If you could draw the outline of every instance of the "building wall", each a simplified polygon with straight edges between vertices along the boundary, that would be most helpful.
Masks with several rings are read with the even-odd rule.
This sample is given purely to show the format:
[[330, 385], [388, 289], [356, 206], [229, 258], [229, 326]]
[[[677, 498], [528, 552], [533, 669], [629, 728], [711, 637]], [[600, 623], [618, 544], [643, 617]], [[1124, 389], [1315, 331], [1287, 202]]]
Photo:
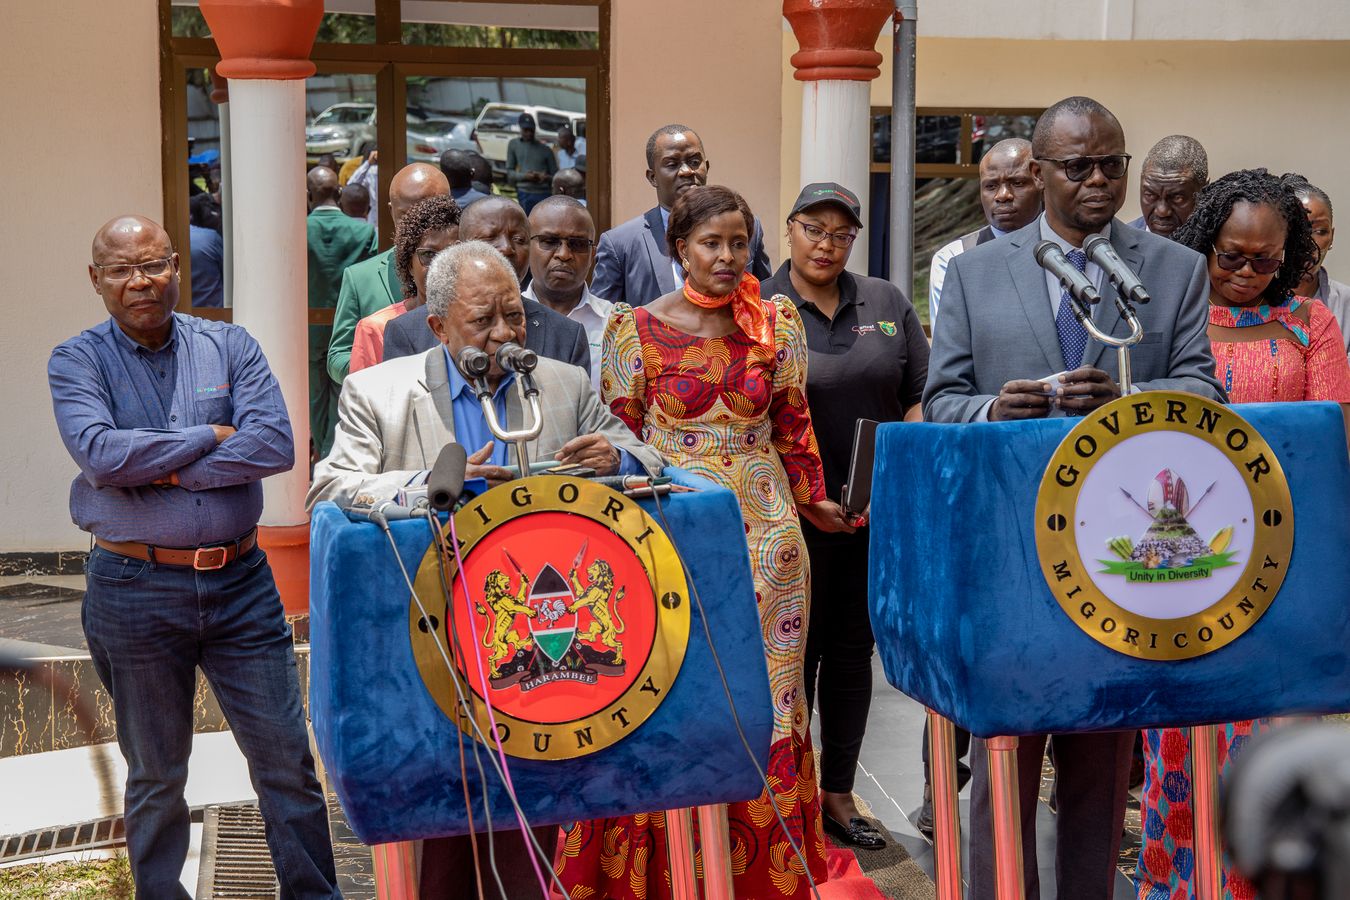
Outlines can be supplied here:
[[650, 3], [620, 0], [612, 5], [611, 104], [613, 222], [617, 224], [656, 205], [654, 191], [645, 179], [645, 144], [652, 131], [668, 123], [682, 123], [696, 130], [703, 139], [711, 167], [709, 182], [736, 187], [765, 224], [779, 220], [779, 145], [798, 141], [794, 130], [785, 141], [781, 118], [782, 16], [779, 0], [689, 0], [662, 12]]
[[0, 183], [6, 214], [0, 218], [0, 269], [7, 273], [0, 299], [5, 325], [0, 331], [0, 355], [6, 372], [0, 380], [0, 510], [0, 552], [79, 548], [88, 542], [69, 521], [66, 487], [76, 471], [56, 432], [45, 373], [51, 348], [107, 316], [86, 275], [90, 242], [99, 225], [117, 213], [136, 212], [161, 218], [157, 17], [154, 2], [110, 3], [105, 0], [65, 0], [59, 3], [11, 3], [0, 40], [4, 77], [0, 79], [0, 101], [10, 133]]
[[[1120, 118], [1132, 156], [1130, 187], [1120, 217], [1130, 221], [1139, 214], [1137, 176], [1144, 155], [1159, 138], [1176, 132], [1195, 136], [1208, 150], [1211, 178], [1239, 168], [1264, 166], [1274, 173], [1300, 172], [1329, 193], [1335, 202], [1350, 210], [1350, 172], [1341, 162], [1338, 149], [1350, 143], [1350, 119], [1336, 111], [1346, 109], [1343, 93], [1350, 80], [1350, 44], [1333, 41], [1160, 42], [1156, 41], [1022, 41], [920, 38], [917, 50], [916, 96], [919, 107], [1023, 107], [1047, 105], [1070, 94], [1087, 94], [1102, 102]], [[793, 80], [787, 59], [797, 48], [791, 32], [784, 33], [783, 133], [796, 134], [801, 116], [801, 84]], [[784, 141], [781, 149], [783, 180], [779, 196], [789, 202], [798, 189], [799, 149], [793, 141]], [[872, 105], [889, 107], [891, 100], [890, 35], [888, 30], [876, 46], [886, 57], [881, 78], [872, 83]], [[1350, 250], [1333, 251], [1327, 261], [1328, 270], [1337, 280], [1350, 281]], [[1241, 96], [1238, 112], [1222, 100], [1227, 96]], [[1141, 7], [1153, 0], [1136, 0]]]
[[1341, 0], [1287, 0], [1278, 4], [1263, 0], [1046, 0], [936, 0], [917, 0], [920, 37], [965, 38], [991, 38], [1013, 40], [1151, 40], [1182, 41], [1200, 38], [1208, 40], [1334, 40], [1350, 38], [1350, 5]]

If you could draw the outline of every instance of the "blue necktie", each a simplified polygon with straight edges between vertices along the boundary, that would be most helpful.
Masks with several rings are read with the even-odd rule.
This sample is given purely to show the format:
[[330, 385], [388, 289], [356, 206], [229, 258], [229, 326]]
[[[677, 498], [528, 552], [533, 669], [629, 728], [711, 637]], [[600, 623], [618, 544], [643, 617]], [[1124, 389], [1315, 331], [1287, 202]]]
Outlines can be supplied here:
[[[1072, 306], [1073, 301], [1069, 291], [1066, 289], [1061, 292], [1060, 302], [1055, 322], [1066, 370], [1074, 370], [1080, 366], [1089, 338], [1088, 332], [1074, 314]], [[1081, 272], [1085, 271], [1087, 259], [1082, 250], [1072, 249], [1066, 254], [1069, 261]]]

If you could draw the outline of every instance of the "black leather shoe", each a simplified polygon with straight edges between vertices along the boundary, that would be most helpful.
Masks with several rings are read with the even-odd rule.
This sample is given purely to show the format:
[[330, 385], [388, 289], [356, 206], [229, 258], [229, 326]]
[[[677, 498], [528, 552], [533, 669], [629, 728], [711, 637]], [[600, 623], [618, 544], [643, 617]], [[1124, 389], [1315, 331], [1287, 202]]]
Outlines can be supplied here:
[[879, 849], [885, 846], [886, 840], [882, 834], [866, 820], [860, 817], [851, 817], [846, 826], [822, 811], [823, 822], [825, 831], [850, 844], [866, 849]]
[[935, 821], [932, 799], [931, 789], [929, 785], [925, 784], [923, 796], [923, 803], [915, 825], [916, 829], [931, 841], [933, 840]]

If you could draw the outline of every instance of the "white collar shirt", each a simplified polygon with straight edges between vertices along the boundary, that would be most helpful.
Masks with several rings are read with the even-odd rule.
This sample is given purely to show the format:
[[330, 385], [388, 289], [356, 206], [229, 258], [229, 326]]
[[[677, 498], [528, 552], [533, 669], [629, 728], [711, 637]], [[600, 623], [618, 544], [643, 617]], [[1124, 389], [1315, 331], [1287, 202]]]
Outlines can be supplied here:
[[[568, 318], [579, 323], [586, 332], [590, 354], [590, 375], [593, 387], [599, 395], [604, 330], [613, 305], [610, 301], [606, 300], [591, 292], [588, 286], [583, 286], [582, 298], [574, 308], [566, 314]], [[522, 296], [541, 302], [534, 292], [534, 285], [532, 284], [522, 292]]]

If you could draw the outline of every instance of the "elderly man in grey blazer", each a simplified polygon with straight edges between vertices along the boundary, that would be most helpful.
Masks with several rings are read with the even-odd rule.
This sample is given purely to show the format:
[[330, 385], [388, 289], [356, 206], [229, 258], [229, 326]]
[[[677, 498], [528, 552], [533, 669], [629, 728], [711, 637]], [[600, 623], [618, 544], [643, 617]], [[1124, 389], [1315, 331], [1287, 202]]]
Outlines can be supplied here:
[[[1037, 265], [1032, 250], [1041, 239], [1055, 241], [1104, 295], [1113, 289], [1080, 249], [1088, 235], [1107, 234], [1118, 254], [1152, 292], [1152, 302], [1137, 311], [1146, 336], [1131, 354], [1136, 390], [1180, 390], [1224, 401], [1206, 333], [1208, 281], [1203, 257], [1164, 238], [1131, 228], [1113, 217], [1124, 201], [1128, 160], [1122, 126], [1108, 110], [1090, 98], [1071, 97], [1048, 108], [1034, 132], [1032, 174], [1044, 191], [1044, 215], [1020, 230], [956, 257], [947, 273], [923, 402], [926, 421], [964, 423], [1085, 414], [1119, 396], [1115, 354], [1087, 336], [1055, 279]], [[1076, 900], [1106, 900], [1111, 897], [1122, 829], [1133, 732], [1021, 737], [1018, 759], [1026, 897], [1040, 897], [1036, 856], [1035, 813], [1045, 741], [1052, 740], [1058, 783], [1056, 896]], [[973, 749], [971, 897], [982, 900], [995, 897], [987, 755], [982, 740]], [[1106, 334], [1123, 335], [1129, 331], [1112, 302], [1103, 301], [1094, 312], [1093, 323]]]
[[[684, 281], [683, 269], [669, 257], [666, 244], [666, 229], [671, 209], [681, 193], [689, 188], [706, 184], [710, 167], [700, 136], [685, 125], [671, 124], [662, 127], [651, 135], [646, 145], [647, 179], [656, 191], [658, 206], [602, 234], [596, 252], [596, 260], [590, 288], [593, 294], [610, 302], [640, 306], [677, 289]], [[756, 217], [751, 238], [749, 272], [762, 281], [773, 272], [764, 244], [762, 224]]]
[[[428, 471], [447, 442], [458, 441], [470, 452], [467, 478], [484, 478], [491, 486], [509, 479], [509, 447], [491, 438], [476, 395], [451, 361], [466, 346], [476, 346], [491, 355], [508, 340], [524, 345], [526, 319], [515, 274], [506, 259], [487, 243], [473, 241], [449, 247], [437, 256], [427, 277], [427, 306], [439, 343], [425, 353], [389, 361], [348, 376], [339, 403], [339, 422], [333, 451], [317, 464], [307, 503], [329, 500], [348, 506], [358, 497], [386, 499]], [[637, 439], [600, 401], [585, 370], [541, 356], [534, 377], [541, 390], [544, 426], [539, 437], [528, 444], [531, 459], [589, 466], [601, 474], [659, 472], [664, 462], [660, 454]], [[512, 374], [500, 369], [494, 357], [487, 379], [499, 417], [509, 429], [523, 426], [523, 412]]]

